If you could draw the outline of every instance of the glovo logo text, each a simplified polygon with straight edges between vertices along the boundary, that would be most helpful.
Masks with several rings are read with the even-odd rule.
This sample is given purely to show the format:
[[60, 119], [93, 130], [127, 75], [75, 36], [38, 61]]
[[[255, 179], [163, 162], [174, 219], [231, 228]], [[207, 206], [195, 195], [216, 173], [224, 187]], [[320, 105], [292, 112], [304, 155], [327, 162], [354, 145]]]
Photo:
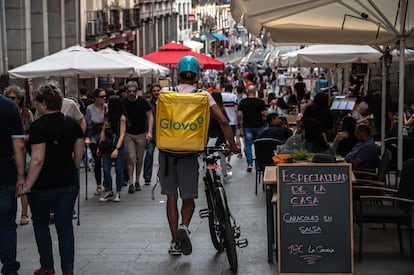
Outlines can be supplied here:
[[170, 129], [176, 131], [196, 131], [200, 129], [200, 128], [204, 123], [204, 117], [200, 116], [194, 121], [185, 122], [183, 121], [175, 121], [171, 119], [164, 118], [160, 119], [160, 128], [166, 130]]

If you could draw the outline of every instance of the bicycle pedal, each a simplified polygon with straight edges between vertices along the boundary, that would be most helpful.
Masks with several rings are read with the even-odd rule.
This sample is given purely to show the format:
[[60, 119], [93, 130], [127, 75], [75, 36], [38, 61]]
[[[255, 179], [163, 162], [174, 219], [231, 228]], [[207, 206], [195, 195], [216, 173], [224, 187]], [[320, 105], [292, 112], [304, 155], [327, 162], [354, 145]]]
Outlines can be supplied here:
[[199, 210], [199, 214], [200, 218], [208, 218], [209, 216], [209, 209], [207, 208], [205, 209], [203, 209]]
[[240, 237], [241, 233], [240, 227], [239, 226], [235, 226], [233, 230], [234, 232], [234, 238], [237, 239]]
[[236, 245], [240, 248], [244, 248], [248, 246], [248, 240], [245, 238], [241, 238], [236, 241]]

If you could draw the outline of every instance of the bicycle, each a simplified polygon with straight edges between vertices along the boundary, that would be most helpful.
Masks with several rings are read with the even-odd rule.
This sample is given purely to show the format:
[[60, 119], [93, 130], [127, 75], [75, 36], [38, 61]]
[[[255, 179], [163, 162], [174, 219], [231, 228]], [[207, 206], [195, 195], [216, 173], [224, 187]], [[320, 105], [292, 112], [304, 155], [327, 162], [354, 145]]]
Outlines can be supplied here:
[[238, 266], [236, 247], [243, 248], [248, 246], [248, 242], [246, 238], [240, 238], [241, 231], [229, 209], [225, 192], [220, 175], [216, 172], [219, 167], [217, 162], [220, 158], [220, 153], [228, 154], [228, 150], [225, 145], [217, 147], [207, 147], [203, 160], [205, 164], [205, 175], [203, 178], [205, 185], [205, 189], [208, 208], [199, 210], [199, 214], [200, 218], [208, 218], [210, 235], [212, 240], [213, 245], [218, 252], [226, 251], [227, 257], [232, 271], [236, 273]]

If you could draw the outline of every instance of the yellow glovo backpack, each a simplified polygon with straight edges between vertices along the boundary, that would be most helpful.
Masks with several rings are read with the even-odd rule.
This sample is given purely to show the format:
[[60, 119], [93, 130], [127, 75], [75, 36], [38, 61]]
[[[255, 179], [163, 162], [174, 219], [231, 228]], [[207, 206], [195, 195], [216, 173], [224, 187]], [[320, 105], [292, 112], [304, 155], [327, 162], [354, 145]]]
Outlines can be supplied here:
[[207, 94], [199, 93], [161, 92], [158, 98], [156, 110], [156, 143], [159, 150], [170, 153], [177, 154], [190, 154], [202, 151], [205, 149], [208, 133], [210, 118], [210, 111], [208, 98]]

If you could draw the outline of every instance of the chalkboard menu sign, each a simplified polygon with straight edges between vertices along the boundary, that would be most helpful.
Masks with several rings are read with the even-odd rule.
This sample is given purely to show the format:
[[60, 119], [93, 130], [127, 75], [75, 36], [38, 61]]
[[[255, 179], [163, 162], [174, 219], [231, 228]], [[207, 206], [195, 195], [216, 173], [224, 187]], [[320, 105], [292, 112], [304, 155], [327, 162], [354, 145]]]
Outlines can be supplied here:
[[277, 213], [278, 241], [278, 262], [279, 274], [312, 274], [316, 273], [353, 274], [354, 267], [353, 262], [353, 236], [351, 182], [351, 166], [347, 164], [278, 164], [278, 209]]
[[352, 74], [359, 75], [366, 75], [368, 72], [368, 64], [364, 63], [352, 63]]

